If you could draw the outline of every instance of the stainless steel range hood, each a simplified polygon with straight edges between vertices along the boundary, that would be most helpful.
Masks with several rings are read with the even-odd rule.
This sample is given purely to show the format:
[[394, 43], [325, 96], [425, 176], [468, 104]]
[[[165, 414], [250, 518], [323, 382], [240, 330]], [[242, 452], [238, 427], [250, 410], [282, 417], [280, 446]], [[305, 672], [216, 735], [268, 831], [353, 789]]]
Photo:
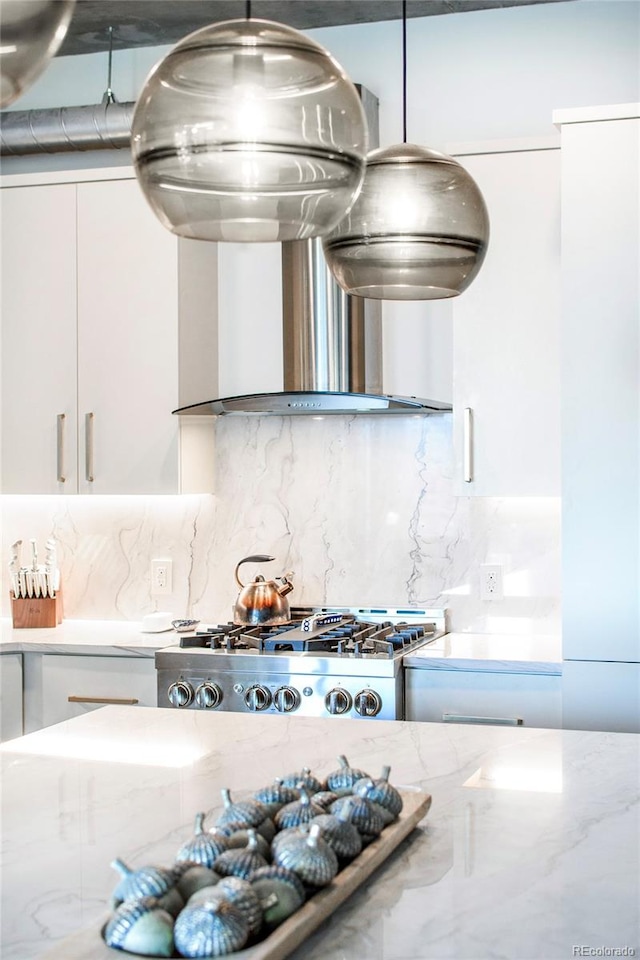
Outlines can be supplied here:
[[[172, 412], [183, 415], [271, 414], [276, 415], [382, 414], [429, 414], [452, 410], [449, 404], [412, 397], [385, 395], [382, 390], [382, 306], [380, 302], [347, 296], [335, 281], [326, 264], [320, 239], [282, 243], [283, 383], [283, 391], [220, 398], [180, 408]], [[366, 114], [371, 149], [379, 145], [378, 99], [362, 85], [356, 85]]]
[[292, 415], [437, 413], [452, 409], [449, 404], [412, 397], [391, 396], [382, 393], [381, 302], [346, 296], [326, 267], [320, 239], [286, 243], [282, 245], [283, 291], [283, 391], [220, 398], [180, 408], [173, 413], [185, 415], [220, 415], [235, 414]]

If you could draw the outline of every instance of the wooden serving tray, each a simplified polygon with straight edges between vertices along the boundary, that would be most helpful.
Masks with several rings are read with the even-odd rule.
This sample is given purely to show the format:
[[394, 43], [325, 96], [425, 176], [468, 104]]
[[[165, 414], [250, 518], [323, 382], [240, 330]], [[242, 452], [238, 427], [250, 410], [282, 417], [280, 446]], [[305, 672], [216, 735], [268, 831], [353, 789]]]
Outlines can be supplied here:
[[[426, 815], [431, 805], [431, 794], [399, 788], [404, 803], [399, 819], [386, 827], [379, 838], [367, 846], [361, 854], [338, 874], [331, 884], [315, 894], [298, 910], [263, 940], [248, 948], [226, 955], [227, 960], [283, 960], [326, 920], [390, 855]], [[56, 948], [45, 955], [44, 960], [115, 960], [119, 957], [137, 957], [137, 955], [107, 947], [97, 927], [66, 939]]]

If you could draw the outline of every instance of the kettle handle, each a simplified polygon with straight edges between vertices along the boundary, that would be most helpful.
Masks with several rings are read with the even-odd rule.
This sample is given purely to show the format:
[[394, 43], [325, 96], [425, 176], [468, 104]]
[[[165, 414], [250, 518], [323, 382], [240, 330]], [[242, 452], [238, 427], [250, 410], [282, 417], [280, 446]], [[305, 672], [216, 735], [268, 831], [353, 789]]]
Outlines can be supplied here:
[[242, 559], [237, 565], [235, 569], [235, 578], [238, 584], [242, 589], [245, 586], [239, 578], [238, 572], [241, 565], [247, 562], [254, 562], [258, 563], [271, 561], [275, 559], [275, 557], [267, 555], [252, 555]]

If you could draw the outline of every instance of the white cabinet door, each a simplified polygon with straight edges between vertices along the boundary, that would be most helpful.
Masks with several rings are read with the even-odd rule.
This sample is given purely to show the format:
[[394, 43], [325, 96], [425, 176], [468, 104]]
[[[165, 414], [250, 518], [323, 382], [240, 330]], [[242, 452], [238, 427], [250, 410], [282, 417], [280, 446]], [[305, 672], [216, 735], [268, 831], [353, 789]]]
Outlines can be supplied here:
[[2, 493], [40, 493], [77, 492], [76, 421], [76, 259], [75, 184], [4, 188], [0, 195], [2, 235], [1, 273], [2, 369]]
[[135, 179], [78, 184], [78, 398], [80, 441], [80, 493], [175, 493], [178, 488], [178, 418], [170, 414], [178, 405], [178, 238], [162, 227], [149, 209]]
[[[456, 493], [465, 496], [557, 496], [560, 492], [560, 353], [559, 349], [560, 289], [560, 153], [559, 149], [531, 150], [463, 156], [459, 160], [479, 184], [489, 211], [491, 235], [486, 260], [470, 288], [454, 301], [454, 443], [456, 454]], [[463, 472], [465, 456], [465, 408], [472, 411], [472, 482], [465, 482]]]
[[5, 653], [0, 656], [0, 741], [6, 741], [23, 735], [23, 694], [22, 655], [18, 653]]
[[25, 657], [25, 731], [30, 732], [110, 704], [157, 706], [157, 685], [154, 658], [28, 654]]
[[408, 720], [499, 725], [524, 725], [533, 727], [558, 728], [562, 727], [562, 704], [561, 677], [552, 675], [480, 672], [407, 669], [405, 673], [405, 712]]

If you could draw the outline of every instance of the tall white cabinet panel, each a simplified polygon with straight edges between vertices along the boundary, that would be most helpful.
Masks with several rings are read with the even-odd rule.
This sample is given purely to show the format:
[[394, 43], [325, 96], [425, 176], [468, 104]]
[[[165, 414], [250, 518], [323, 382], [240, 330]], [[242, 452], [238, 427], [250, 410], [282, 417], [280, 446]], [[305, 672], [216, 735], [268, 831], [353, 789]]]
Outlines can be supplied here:
[[80, 461], [79, 488], [81, 493], [163, 493], [178, 489], [178, 420], [170, 414], [178, 398], [178, 366], [176, 362], [178, 334], [178, 283], [177, 238], [161, 226], [146, 204], [136, 181], [124, 180], [78, 184], [78, 406], [80, 418]]
[[[496, 496], [556, 496], [560, 493], [559, 358], [560, 238], [560, 151], [556, 148], [515, 149], [457, 156], [479, 185], [488, 207], [491, 229], [489, 248], [482, 269], [468, 290], [453, 302], [454, 334], [454, 442], [456, 455], [456, 491], [459, 495]], [[466, 451], [470, 447], [471, 482], [464, 479]], [[465, 429], [470, 420], [470, 438]]]
[[76, 249], [75, 184], [59, 184], [2, 190], [0, 197], [0, 215], [2, 230], [1, 271], [2, 365], [2, 491], [6, 493], [53, 493], [76, 492], [77, 482], [76, 429]]
[[568, 676], [579, 678], [565, 688], [564, 721], [567, 727], [583, 727], [591, 699], [607, 702], [604, 728], [640, 732], [639, 676], [640, 650], [640, 104], [633, 104], [576, 111], [559, 111], [554, 118], [561, 128], [562, 152], [563, 364], [562, 374], [563, 496], [562, 521], [563, 561], [563, 650]]

